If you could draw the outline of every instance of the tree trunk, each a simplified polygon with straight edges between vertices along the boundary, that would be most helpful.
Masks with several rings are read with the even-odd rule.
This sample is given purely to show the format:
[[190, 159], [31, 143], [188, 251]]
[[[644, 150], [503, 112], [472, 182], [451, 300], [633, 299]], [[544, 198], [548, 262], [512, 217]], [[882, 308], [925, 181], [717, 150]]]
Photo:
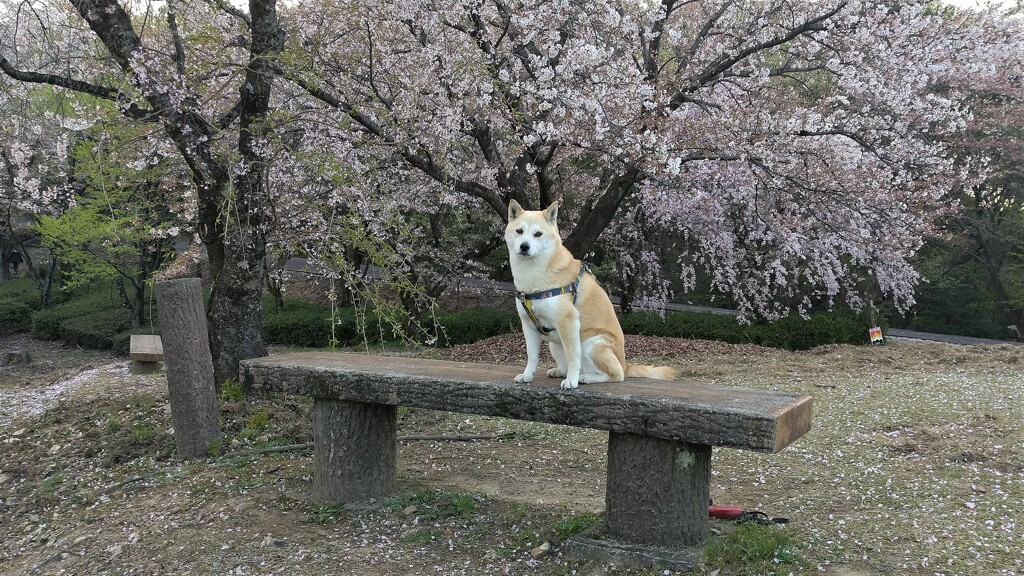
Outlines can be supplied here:
[[609, 436], [606, 505], [606, 521], [609, 532], [625, 541], [666, 547], [697, 546], [702, 545], [708, 530], [707, 511], [709, 493], [711, 446], [692, 444], [630, 434], [611, 432]]
[[245, 359], [266, 356], [267, 352], [261, 334], [262, 307], [261, 303], [263, 280], [265, 265], [263, 244], [259, 241], [251, 241], [242, 246], [235, 245], [231, 247], [232, 257], [226, 259], [226, 263], [215, 278], [209, 306], [210, 345], [214, 363], [215, 385], [218, 392], [224, 381], [238, 379], [239, 362]]
[[397, 432], [397, 406], [332, 400], [324, 398], [314, 398], [314, 489], [316, 499], [321, 502], [330, 503], [359, 501], [388, 494], [393, 490], [396, 477]]
[[199, 458], [207, 456], [221, 448], [222, 439], [219, 423], [219, 408], [214, 387], [214, 370], [209, 346], [206, 316], [204, 312], [201, 281], [195, 278], [183, 278], [159, 282], [155, 285], [161, 329], [175, 439], [179, 456], [183, 458]]
[[0, 280], [7, 280], [11, 278], [11, 275], [9, 269], [8, 257], [12, 247], [6, 243], [2, 243], [0, 246]]
[[265, 136], [273, 76], [271, 61], [283, 48], [284, 32], [279, 25], [276, 10], [276, 0], [249, 0], [252, 33], [249, 62], [244, 80], [239, 87], [239, 117], [240, 127], [238, 148], [246, 169], [234, 178], [226, 213], [218, 207], [217, 217], [236, 225], [226, 224], [220, 237], [222, 264], [214, 278], [209, 314], [217, 386], [229, 378], [237, 378], [240, 360], [267, 355], [261, 335], [261, 302], [266, 266], [266, 248], [265, 231], [269, 217], [266, 185], [267, 159], [262, 156], [258, 142]]

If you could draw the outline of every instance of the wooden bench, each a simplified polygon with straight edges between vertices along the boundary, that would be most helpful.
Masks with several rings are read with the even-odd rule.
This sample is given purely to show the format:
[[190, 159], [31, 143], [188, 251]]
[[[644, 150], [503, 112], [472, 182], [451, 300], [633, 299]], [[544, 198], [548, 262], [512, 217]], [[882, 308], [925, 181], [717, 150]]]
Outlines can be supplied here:
[[812, 398], [804, 395], [723, 387], [690, 382], [631, 379], [623, 383], [590, 384], [571, 391], [560, 390], [558, 380], [542, 378], [529, 385], [512, 383], [517, 367], [321, 352], [285, 354], [243, 361], [239, 377], [248, 389], [304, 395], [314, 397], [314, 496], [324, 502], [355, 502], [392, 493], [396, 481], [397, 407], [402, 406], [493, 416], [609, 431], [606, 506], [601, 537], [576, 539], [575, 549], [640, 564], [692, 565], [709, 528], [707, 516], [712, 445], [774, 453], [780, 451], [811, 428]]
[[157, 372], [160, 368], [160, 364], [163, 360], [163, 349], [161, 337], [158, 335], [131, 335], [130, 340], [130, 344], [129, 357], [131, 361], [131, 374], [147, 374]]

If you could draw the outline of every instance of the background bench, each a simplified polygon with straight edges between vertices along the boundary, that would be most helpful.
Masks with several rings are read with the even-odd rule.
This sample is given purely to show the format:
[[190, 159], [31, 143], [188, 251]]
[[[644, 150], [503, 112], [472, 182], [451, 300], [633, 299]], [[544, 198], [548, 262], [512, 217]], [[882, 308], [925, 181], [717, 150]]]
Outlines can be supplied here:
[[323, 352], [276, 355], [242, 362], [240, 377], [247, 389], [312, 396], [314, 400], [314, 488], [316, 499], [328, 502], [353, 502], [392, 493], [396, 480], [397, 408], [401, 406], [485, 415], [609, 431], [606, 509], [603, 528], [612, 540], [588, 545], [611, 547], [615, 554], [644, 554], [643, 549], [631, 550], [636, 546], [686, 550], [701, 545], [706, 535], [712, 445], [777, 453], [810, 429], [813, 399], [805, 395], [714, 386], [691, 382], [631, 379], [626, 382], [585, 385], [570, 391], [559, 390], [559, 380], [542, 378], [528, 385], [511, 382], [520, 369], [515, 367]]

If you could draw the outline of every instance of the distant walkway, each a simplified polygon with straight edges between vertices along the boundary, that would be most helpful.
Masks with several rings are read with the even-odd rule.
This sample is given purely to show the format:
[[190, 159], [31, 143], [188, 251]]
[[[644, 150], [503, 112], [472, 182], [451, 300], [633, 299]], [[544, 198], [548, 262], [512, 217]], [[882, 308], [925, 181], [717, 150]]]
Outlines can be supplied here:
[[1024, 345], [1024, 342], [1008, 340], [1002, 340], [972, 337], [922, 332], [910, 330], [892, 328], [887, 331], [889, 337], [942, 342], [963, 345]]
[[[890, 328], [887, 332], [887, 336], [895, 338], [940, 342], [962, 345], [1024, 345], [1022, 342], [922, 332], [902, 329]], [[492, 290], [511, 293], [515, 292], [514, 284], [507, 282], [503, 282], [481, 278], [463, 277], [455, 281], [455, 288], [468, 288], [482, 290]], [[671, 311], [691, 312], [722, 315], [735, 315], [737, 311], [726, 309], [706, 306], [666, 303], [665, 309]], [[320, 267], [310, 264], [303, 258], [291, 258], [285, 263], [284, 271], [317, 275], [324, 275], [323, 271]], [[614, 304], [619, 304], [619, 297], [612, 296], [612, 300]], [[374, 276], [371, 268], [370, 276]]]

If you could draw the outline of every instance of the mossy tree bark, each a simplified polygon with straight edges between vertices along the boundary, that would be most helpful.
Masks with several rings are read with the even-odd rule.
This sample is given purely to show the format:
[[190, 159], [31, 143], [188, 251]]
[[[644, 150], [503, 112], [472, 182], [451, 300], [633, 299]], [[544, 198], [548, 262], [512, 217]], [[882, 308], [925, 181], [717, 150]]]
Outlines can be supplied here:
[[174, 431], [178, 455], [184, 459], [206, 457], [220, 448], [222, 441], [219, 419], [219, 409], [214, 383], [214, 367], [209, 345], [207, 321], [204, 309], [201, 281], [193, 277], [158, 282], [155, 286]]

